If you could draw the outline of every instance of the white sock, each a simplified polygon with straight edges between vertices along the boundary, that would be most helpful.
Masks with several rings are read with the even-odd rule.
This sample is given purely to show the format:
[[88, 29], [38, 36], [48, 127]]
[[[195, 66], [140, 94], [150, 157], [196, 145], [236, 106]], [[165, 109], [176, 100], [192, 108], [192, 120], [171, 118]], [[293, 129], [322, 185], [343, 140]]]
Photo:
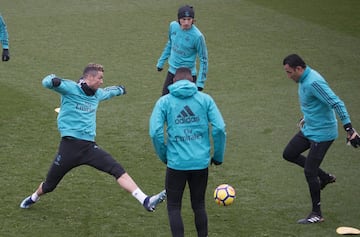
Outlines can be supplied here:
[[37, 202], [39, 200], [39, 196], [38, 196], [37, 192], [34, 192], [31, 196], [32, 201]]
[[136, 198], [142, 205], [144, 201], [146, 199], [147, 195], [142, 192], [143, 191], [139, 189], [141, 188], [138, 188], [132, 192], [132, 196]]

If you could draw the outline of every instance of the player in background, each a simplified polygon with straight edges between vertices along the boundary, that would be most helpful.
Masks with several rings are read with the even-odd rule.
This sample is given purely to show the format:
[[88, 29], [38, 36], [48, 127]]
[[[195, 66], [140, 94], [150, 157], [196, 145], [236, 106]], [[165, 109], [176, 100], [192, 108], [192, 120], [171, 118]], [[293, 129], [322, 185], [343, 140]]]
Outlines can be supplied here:
[[[205, 39], [203, 35], [198, 28], [194, 25], [195, 19], [194, 20], [195, 15], [193, 7], [188, 5], [178, 8], [178, 21], [171, 21], [168, 32], [168, 40], [158, 61], [156, 66], [158, 71], [162, 71], [167, 59], [169, 64], [167, 75], [163, 86], [162, 95], [169, 94], [168, 86], [173, 83], [174, 74], [179, 67], [186, 67], [191, 69], [193, 78], [199, 91], [203, 90], [208, 70], [208, 54]], [[196, 63], [197, 55], [200, 63], [198, 77], [196, 76], [197, 72]]]
[[[154, 107], [149, 122], [150, 126], [149, 131], [156, 153], [161, 161], [167, 165], [165, 184], [167, 196], [167, 206], [169, 222], [172, 235], [177, 237], [184, 236], [184, 226], [181, 215], [182, 200], [184, 189], [187, 182], [190, 190], [191, 206], [194, 212], [196, 229], [199, 237], [203, 237], [208, 236], [208, 223], [207, 214], [205, 208], [205, 194], [207, 186], [208, 176], [208, 169], [209, 163], [219, 165], [223, 163], [226, 141], [225, 124], [221, 114], [214, 101], [210, 96], [202, 92], [199, 92], [193, 80], [190, 69], [186, 68], [179, 68], [176, 72], [173, 84], [169, 86], [170, 93], [159, 98]], [[211, 159], [210, 130], [213, 142], [213, 155]], [[165, 125], [167, 133], [165, 136], [164, 132]]]
[[[360, 137], [352, 126], [348, 112], [342, 100], [334, 93], [325, 80], [319, 73], [306, 64], [301, 57], [295, 54], [291, 54], [283, 60], [284, 69], [288, 77], [298, 84], [298, 92], [301, 110], [304, 117], [300, 121], [300, 130], [290, 141], [287, 145], [283, 153], [283, 158], [304, 168], [304, 173], [309, 189], [312, 202], [312, 211], [307, 217], [298, 221], [299, 224], [305, 224], [316, 223], [324, 221], [321, 209], [320, 197], [321, 191], [327, 184], [335, 182], [336, 178], [335, 176], [324, 171], [320, 167], [327, 151], [333, 142], [338, 136], [338, 127], [335, 113], [338, 115], [347, 134], [347, 140], [352, 146], [356, 147], [360, 146]], [[302, 153], [308, 150], [306, 158]]]
[[5, 22], [3, 18], [0, 13], [0, 41], [2, 45], [3, 50], [2, 53], [2, 61], [8, 61], [10, 60], [9, 47], [9, 41], [7, 27]]
[[65, 175], [72, 169], [81, 165], [88, 165], [113, 176], [121, 187], [130, 193], [144, 206], [147, 211], [154, 211], [156, 206], [165, 199], [166, 195], [165, 190], [154, 196], [149, 196], [145, 195], [125, 170], [112, 156], [97, 145], [95, 141], [96, 131], [96, 114], [99, 102], [118, 96], [126, 94], [125, 86], [113, 86], [104, 88], [100, 88], [103, 82], [103, 76], [104, 70], [102, 65], [98, 64], [88, 64], [84, 70], [82, 79], [77, 83], [71, 80], [62, 79], [53, 74], [47, 76], [42, 80], [43, 87], [53, 90], [61, 95], [61, 109], [58, 116], [58, 128], [61, 135], [61, 140], [58, 151], [45, 179], [33, 194], [23, 200], [20, 205], [21, 208], [28, 208], [39, 200], [40, 196], [53, 191]]

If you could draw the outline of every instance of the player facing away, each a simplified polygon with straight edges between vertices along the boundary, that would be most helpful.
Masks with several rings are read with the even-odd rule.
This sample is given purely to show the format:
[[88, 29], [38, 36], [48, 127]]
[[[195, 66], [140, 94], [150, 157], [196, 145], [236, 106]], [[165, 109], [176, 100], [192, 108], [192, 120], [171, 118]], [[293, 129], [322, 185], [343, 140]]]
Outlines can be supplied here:
[[[309, 188], [312, 204], [312, 212], [305, 218], [298, 220], [298, 224], [305, 224], [316, 223], [324, 221], [321, 210], [320, 196], [322, 190], [327, 184], [335, 182], [336, 177], [324, 171], [320, 167], [327, 151], [333, 142], [338, 136], [338, 128], [335, 112], [338, 116], [347, 134], [347, 139], [348, 143], [355, 147], [360, 146], [360, 137], [352, 126], [348, 112], [343, 102], [332, 90], [324, 78], [316, 71], [306, 65], [302, 58], [296, 54], [292, 54], [283, 59], [284, 69], [288, 77], [298, 84], [298, 92], [301, 109], [303, 116], [299, 124], [300, 130], [289, 142], [283, 152], [283, 158], [288, 161], [296, 164], [303, 168], [306, 180]], [[308, 150], [308, 153], [306, 157], [302, 153]]]
[[104, 69], [102, 65], [90, 63], [84, 68], [82, 79], [77, 83], [71, 80], [64, 79], [60, 78], [53, 74], [47, 76], [43, 79], [42, 83], [44, 87], [54, 91], [61, 95], [61, 109], [57, 117], [58, 129], [61, 135], [60, 145], [46, 177], [45, 181], [41, 183], [34, 193], [23, 200], [20, 205], [21, 208], [28, 208], [39, 200], [40, 196], [53, 191], [65, 175], [72, 169], [81, 165], [87, 165], [109, 174], [113, 176], [122, 188], [130, 193], [144, 206], [146, 210], [151, 212], [155, 210], [156, 206], [164, 200], [166, 196], [165, 190], [154, 196], [146, 196], [134, 181], [121, 165], [112, 156], [97, 145], [95, 141], [96, 129], [96, 114], [99, 102], [118, 96], [126, 94], [125, 86], [113, 86], [104, 88], [100, 88], [103, 82]]
[[9, 49], [9, 41], [7, 27], [4, 20], [2, 16], [0, 14], [0, 41], [2, 45], [3, 50], [2, 53], [2, 61], [8, 61], [10, 60]]
[[[193, 78], [196, 83], [198, 90], [203, 90], [208, 70], [208, 55], [207, 48], [204, 36], [194, 24], [195, 20], [195, 13], [193, 7], [188, 5], [178, 8], [178, 21], [171, 21], [168, 32], [168, 40], [158, 61], [156, 66], [158, 71], [162, 71], [167, 59], [169, 64], [167, 75], [163, 87], [162, 95], [169, 94], [168, 86], [173, 83], [174, 74], [179, 67], [186, 67], [191, 69]], [[197, 74], [196, 63], [197, 55], [199, 59], [199, 70], [198, 77], [195, 75]]]
[[[159, 98], [154, 107], [149, 122], [150, 126], [149, 131], [156, 153], [161, 161], [167, 166], [166, 172], [165, 183], [167, 198], [167, 205], [168, 215], [172, 236], [177, 237], [184, 237], [184, 226], [181, 214], [182, 200], [185, 187], [187, 182], [190, 192], [191, 206], [194, 214], [195, 224], [198, 237], [208, 237], [208, 221], [205, 206], [205, 196], [208, 179], [208, 168], [209, 164], [221, 165], [223, 161], [224, 157], [226, 142], [226, 137], [225, 124], [221, 114], [213, 99], [209, 95], [199, 91], [193, 80], [190, 69], [186, 68], [179, 68], [176, 72], [173, 84], [169, 86], [170, 93]], [[211, 145], [213, 145], [213, 155], [211, 158]], [[209, 142], [211, 136], [213, 143]], [[164, 130], [166, 126], [166, 135]]]

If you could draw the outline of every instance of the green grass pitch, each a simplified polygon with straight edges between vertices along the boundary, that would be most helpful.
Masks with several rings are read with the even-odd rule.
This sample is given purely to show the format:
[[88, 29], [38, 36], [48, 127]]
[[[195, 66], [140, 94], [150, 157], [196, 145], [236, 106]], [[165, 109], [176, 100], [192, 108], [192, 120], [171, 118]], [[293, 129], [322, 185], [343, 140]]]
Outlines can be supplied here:
[[[149, 213], [129, 194], [119, 188], [113, 178], [88, 167], [81, 167], [70, 172], [54, 192], [41, 198], [40, 202], [28, 210], [19, 209], [19, 204], [24, 197], [31, 194], [45, 175], [57, 149], [59, 140], [54, 109], [59, 103], [59, 96], [42, 87], [41, 78], [50, 73], [76, 80], [87, 63], [94, 62], [105, 65], [104, 85], [123, 84], [127, 87], [128, 95], [101, 103], [98, 113], [97, 143], [119, 160], [144, 191], [149, 194], [160, 191], [164, 184], [165, 167], [155, 156], [148, 133], [148, 120], [155, 101], [160, 95], [165, 72], [156, 72], [155, 64], [165, 44], [169, 21], [176, 19], [177, 8], [185, 2], [162, 0], [139, 0], [135, 1], [115, 0], [61, 0], [30, 0], [24, 1], [2, 0], [0, 10], [8, 26], [11, 58], [9, 62], [0, 62], [0, 194], [1, 198], [0, 219], [0, 236], [8, 237], [33, 236], [60, 237], [105, 237], [170, 236], [166, 208], [162, 203], [154, 213]], [[335, 92], [344, 100], [351, 115], [353, 126], [360, 130], [359, 70], [360, 58], [360, 2], [356, 0], [319, 0], [315, 1], [273, 0], [189, 0], [195, 8], [197, 25], [205, 35], [209, 53], [209, 71], [205, 91], [213, 96], [222, 112], [227, 125], [228, 139], [225, 161], [221, 167], [211, 167], [206, 202], [209, 220], [209, 236], [279, 237], [336, 236], [335, 229], [342, 225], [360, 227], [359, 183], [360, 151], [345, 145], [345, 133], [339, 124], [339, 137], [329, 151], [322, 165], [324, 169], [336, 175], [338, 179], [322, 192], [322, 206], [325, 223], [304, 226], [296, 224], [296, 220], [305, 216], [310, 210], [310, 198], [302, 170], [282, 159], [283, 148], [297, 131], [296, 123], [300, 116], [296, 84], [287, 79], [282, 67], [282, 58], [291, 53], [299, 53], [308, 64], [323, 74]], [[229, 183], [237, 190], [237, 198], [230, 207], [218, 207], [213, 200], [213, 188], [222, 183]], [[188, 191], [185, 192], [183, 207], [183, 215], [186, 236], [196, 236]]]

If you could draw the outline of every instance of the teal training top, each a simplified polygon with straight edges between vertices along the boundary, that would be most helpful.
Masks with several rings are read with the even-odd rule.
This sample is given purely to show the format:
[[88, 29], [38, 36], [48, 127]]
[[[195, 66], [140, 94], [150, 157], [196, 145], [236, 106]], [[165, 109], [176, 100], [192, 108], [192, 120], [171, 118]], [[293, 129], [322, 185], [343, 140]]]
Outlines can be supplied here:
[[0, 41], [2, 45], [2, 48], [5, 49], [9, 49], [9, 45], [8, 36], [7, 28], [5, 22], [0, 14]]
[[[195, 84], [187, 80], [181, 80], [169, 86], [170, 93], [159, 98], [155, 105], [150, 118], [149, 125], [150, 126], [149, 133], [153, 143], [156, 152], [160, 160], [167, 164], [167, 167], [177, 170], [200, 170], [208, 167], [210, 160], [210, 130], [213, 141], [213, 159], [219, 162], [223, 162], [226, 142], [225, 124], [221, 114], [214, 101], [209, 95], [198, 91]], [[165, 126], [167, 130], [167, 135], [163, 134]]]
[[42, 82], [44, 87], [55, 91], [61, 94], [61, 105], [57, 120], [58, 124], [58, 129], [61, 135], [61, 137], [70, 136], [78, 139], [90, 141], [95, 141], [96, 131], [96, 112], [100, 101], [106, 100], [116, 96], [122, 95], [124, 91], [118, 86], [107, 87], [103, 89], [99, 88], [93, 96], [87, 96], [79, 84], [71, 80], [61, 79], [61, 85], [53, 88], [52, 79], [56, 77], [53, 73], [45, 77]]
[[343, 102], [331, 89], [323, 77], [316, 71], [307, 66], [299, 81], [298, 93], [302, 112], [304, 117], [305, 123], [302, 129], [303, 134], [309, 139], [316, 142], [330, 141], [336, 139], [338, 136], [338, 127], [335, 112], [339, 117], [343, 125], [351, 122], [349, 115]]
[[167, 59], [169, 66], [168, 71], [173, 74], [175, 74], [176, 70], [181, 67], [186, 67], [191, 69], [193, 77], [197, 74], [196, 63], [196, 57], [199, 56], [199, 72], [197, 78], [197, 86], [203, 88], [206, 78], [208, 70], [208, 54], [204, 36], [203, 35], [198, 28], [194, 25], [188, 30], [182, 30], [180, 25], [176, 20], [170, 23], [168, 34], [168, 40], [162, 53], [157, 63], [157, 68], [163, 68], [163, 67]]

